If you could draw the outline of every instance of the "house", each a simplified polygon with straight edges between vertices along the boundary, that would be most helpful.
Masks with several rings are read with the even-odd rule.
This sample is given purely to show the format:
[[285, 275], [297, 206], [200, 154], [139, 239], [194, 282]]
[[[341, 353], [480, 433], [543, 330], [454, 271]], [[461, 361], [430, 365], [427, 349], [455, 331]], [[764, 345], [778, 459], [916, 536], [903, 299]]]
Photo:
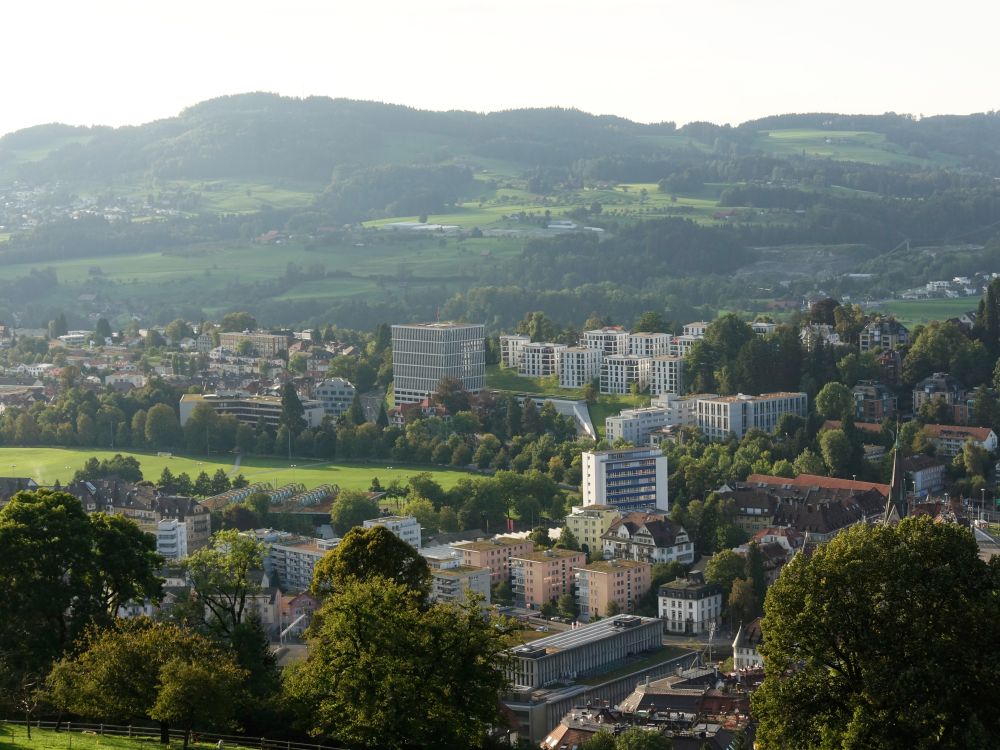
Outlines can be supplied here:
[[944, 491], [946, 478], [946, 466], [944, 462], [934, 457], [923, 455], [917, 455], [906, 458], [902, 461], [902, 467], [912, 483], [913, 492], [919, 497], [933, 495]]
[[722, 600], [722, 589], [719, 584], [706, 583], [701, 573], [692, 573], [686, 578], [680, 578], [659, 587], [658, 608], [659, 617], [665, 621], [665, 628], [668, 633], [683, 633], [687, 635], [698, 635], [706, 633], [718, 625], [721, 614]]
[[997, 436], [992, 429], [983, 427], [970, 427], [954, 425], [943, 425], [929, 424], [923, 428], [931, 443], [935, 445], [938, 455], [953, 457], [961, 453], [965, 443], [970, 441], [991, 453], [995, 452], [997, 448]]
[[588, 621], [594, 618], [620, 612], [631, 613], [637, 600], [649, 590], [651, 583], [651, 566], [648, 562], [631, 560], [613, 559], [592, 562], [575, 570], [576, 594], [581, 621]]
[[967, 394], [965, 389], [958, 380], [948, 373], [937, 372], [917, 383], [912, 391], [914, 412], [919, 411], [922, 406], [931, 401], [941, 401], [950, 406], [959, 405], [966, 400]]
[[839, 334], [832, 325], [825, 324], [810, 324], [802, 327], [799, 334], [800, 341], [804, 349], [811, 350], [822, 344], [837, 346], [843, 343], [840, 338]]
[[680, 562], [688, 564], [694, 561], [694, 546], [685, 530], [676, 524], [663, 514], [632, 512], [612, 522], [607, 531], [602, 537], [604, 559], [618, 559], [642, 561], [652, 563]]
[[878, 381], [864, 380], [859, 382], [851, 389], [855, 402], [855, 420], [869, 422], [880, 422], [885, 419], [895, 416], [897, 409], [897, 399], [893, 392]]
[[279, 604], [279, 637], [282, 641], [289, 637], [299, 639], [311, 623], [313, 614], [319, 609], [320, 601], [307, 591], [281, 596]]
[[763, 666], [763, 658], [758, 649], [763, 642], [763, 637], [761, 629], [761, 618], [758, 617], [750, 623], [740, 626], [733, 642], [733, 668], [737, 671], [744, 669], [755, 669]]
[[869, 321], [860, 333], [859, 346], [861, 353], [871, 350], [880, 351], [892, 350], [910, 343], [909, 331], [892, 316], [886, 317], [879, 316]]

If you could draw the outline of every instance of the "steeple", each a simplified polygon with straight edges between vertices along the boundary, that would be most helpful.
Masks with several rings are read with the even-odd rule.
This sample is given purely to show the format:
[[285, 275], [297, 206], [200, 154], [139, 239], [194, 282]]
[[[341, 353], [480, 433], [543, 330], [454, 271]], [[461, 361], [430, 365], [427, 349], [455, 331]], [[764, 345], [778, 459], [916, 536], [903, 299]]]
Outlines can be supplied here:
[[885, 524], [897, 523], [907, 515], [907, 506], [905, 494], [905, 476], [902, 466], [902, 457], [899, 442], [899, 426], [897, 421], [896, 435], [894, 449], [892, 474], [884, 519]]

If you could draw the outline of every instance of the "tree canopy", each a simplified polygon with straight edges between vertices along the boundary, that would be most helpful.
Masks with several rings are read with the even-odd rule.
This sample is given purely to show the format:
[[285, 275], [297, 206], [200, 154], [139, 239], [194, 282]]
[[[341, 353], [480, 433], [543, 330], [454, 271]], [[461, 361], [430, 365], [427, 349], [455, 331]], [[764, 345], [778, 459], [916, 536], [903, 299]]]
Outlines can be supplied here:
[[368, 528], [355, 527], [348, 531], [337, 547], [326, 554], [314, 567], [312, 591], [317, 594], [339, 590], [351, 580], [369, 580], [378, 576], [388, 579], [419, 592], [429, 593], [430, 583], [430, 569], [425, 559], [412, 547], [383, 526]]

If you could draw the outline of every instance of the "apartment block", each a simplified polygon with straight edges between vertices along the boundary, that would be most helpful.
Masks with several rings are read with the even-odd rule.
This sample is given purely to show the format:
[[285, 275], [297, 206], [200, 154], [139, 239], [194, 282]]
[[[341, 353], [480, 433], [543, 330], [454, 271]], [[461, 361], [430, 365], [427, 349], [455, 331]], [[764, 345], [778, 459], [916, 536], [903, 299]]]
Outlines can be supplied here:
[[683, 325], [683, 335], [693, 337], [700, 338], [704, 337], [710, 322], [706, 321], [696, 321]]
[[183, 521], [175, 519], [165, 519], [158, 522], [156, 532], [156, 552], [168, 560], [179, 560], [185, 558], [189, 553], [187, 541], [186, 527]]
[[504, 367], [515, 369], [519, 367], [521, 360], [521, 352], [524, 345], [528, 344], [532, 341], [529, 336], [521, 334], [508, 334], [499, 336], [501, 359], [501, 363]]
[[459, 380], [468, 392], [477, 393], [483, 389], [485, 377], [485, 359], [484, 324], [430, 323], [392, 326], [393, 368], [393, 391], [396, 405], [418, 403], [435, 392], [440, 380], [447, 377]]
[[628, 351], [628, 345], [630, 333], [618, 325], [590, 330], [583, 332], [582, 345], [585, 348], [599, 349], [604, 356], [616, 355], [626, 355]]
[[615, 520], [621, 515], [618, 509], [610, 505], [596, 505], [574, 506], [571, 513], [565, 519], [565, 525], [571, 531], [578, 541], [583, 552], [596, 552], [602, 550], [602, 537], [607, 531]]
[[256, 355], [267, 358], [274, 358], [281, 352], [287, 351], [292, 341], [292, 335], [288, 333], [250, 332], [224, 332], [219, 334], [219, 345], [223, 348], [235, 352], [242, 341], [248, 341], [252, 346]]
[[416, 549], [421, 549], [421, 527], [416, 518], [411, 516], [387, 516], [363, 521], [363, 527], [367, 529], [379, 526], [384, 527], [400, 539]]
[[546, 342], [524, 343], [521, 348], [521, 359], [519, 367], [519, 375], [531, 377], [548, 377], [554, 375], [558, 375], [561, 362], [559, 354], [567, 348], [565, 345]]
[[613, 559], [606, 561], [598, 561], [577, 569], [575, 573], [576, 587], [576, 594], [581, 620], [588, 621], [596, 617], [608, 616], [612, 603], [619, 613], [633, 612], [636, 600], [649, 590], [651, 583], [651, 565], [646, 562]]
[[634, 448], [621, 450], [582, 452], [582, 492], [584, 506], [597, 505], [611, 505], [623, 513], [634, 510], [669, 510], [668, 493], [668, 459], [657, 449]]
[[681, 335], [672, 338], [669, 354], [673, 356], [684, 358], [695, 344], [703, 339], [701, 336]]
[[606, 394], [627, 394], [631, 392], [631, 388], [634, 384], [639, 390], [644, 390], [649, 384], [652, 367], [652, 359], [648, 357], [642, 357], [630, 355], [610, 355], [604, 357], [601, 368], [600, 383], [600, 392]]
[[356, 393], [356, 388], [348, 380], [341, 378], [331, 378], [322, 381], [314, 387], [313, 392], [315, 399], [321, 403], [326, 415], [335, 418], [347, 412], [350, 408]]
[[461, 555], [461, 561], [463, 565], [473, 567], [485, 567], [491, 570], [491, 585], [509, 581], [511, 576], [511, 561], [513, 557], [531, 553], [534, 549], [534, 543], [529, 540], [512, 537], [498, 537], [493, 539], [470, 542], [456, 543], [452, 545]]
[[685, 385], [685, 361], [683, 357], [672, 355], [661, 355], [652, 358], [649, 386], [650, 394], [655, 395], [670, 393], [679, 394], [683, 392]]
[[311, 586], [315, 564], [339, 544], [340, 538], [322, 539], [302, 536], [273, 529], [258, 529], [244, 534], [252, 535], [265, 544], [264, 570], [285, 591], [305, 591]]
[[752, 396], [743, 394], [697, 399], [696, 404], [698, 426], [710, 440], [725, 440], [731, 432], [740, 438], [749, 430], [755, 428], [768, 432], [773, 431], [780, 417], [786, 414], [793, 414], [805, 418], [807, 414], [808, 401], [807, 394], [800, 392], [796, 393], [785, 392]]
[[863, 422], [880, 422], [895, 415], [897, 410], [897, 399], [893, 392], [884, 385], [876, 381], [861, 381], [851, 389], [855, 400], [855, 420]]
[[872, 350], [879, 351], [892, 350], [910, 343], [909, 331], [892, 316], [886, 318], [878, 317], [870, 321], [862, 330], [859, 337], [859, 347], [862, 352]]
[[717, 626], [721, 617], [722, 589], [718, 584], [706, 583], [700, 574], [692, 574], [687, 578], [682, 578], [661, 586], [658, 593], [659, 605], [658, 609], [660, 618], [665, 621], [665, 629], [670, 633], [681, 633], [689, 635], [707, 634], [712, 626]]
[[600, 377], [603, 356], [601, 350], [581, 347], [567, 347], [560, 352], [559, 376], [560, 386], [567, 388], [582, 388]]
[[474, 567], [455, 564], [447, 567], [431, 568], [431, 597], [433, 601], [464, 603], [468, 601], [470, 592], [484, 597], [483, 604], [489, 606], [491, 599], [491, 573], [488, 568]]
[[605, 421], [605, 434], [609, 443], [613, 443], [617, 440], [623, 439], [635, 446], [641, 446], [647, 444], [652, 433], [665, 427], [670, 426], [669, 413], [665, 408], [655, 406], [624, 410], [617, 415], [607, 417]]
[[672, 337], [670, 333], [662, 333], [640, 332], [630, 334], [628, 343], [630, 355], [645, 357], [655, 357], [669, 354]]
[[551, 549], [542, 551], [527, 553], [510, 558], [512, 587], [516, 605], [531, 608], [540, 608], [543, 604], [557, 600], [561, 595], [572, 592], [574, 581], [574, 568], [583, 567], [586, 563], [586, 557], [583, 552], [561, 549]]
[[[182, 394], [179, 406], [180, 425], [184, 427], [198, 403], [207, 403], [218, 413], [233, 415], [242, 423], [255, 428], [261, 423], [275, 429], [279, 426], [282, 414], [281, 397], [250, 395], [240, 392], [221, 392], [212, 394]], [[319, 427], [326, 414], [325, 407], [320, 401], [305, 399], [301, 401], [304, 411], [303, 415], [309, 427]]]
[[749, 324], [756, 335], [763, 337], [775, 332], [777, 327], [777, 324], [770, 322], [754, 321]]

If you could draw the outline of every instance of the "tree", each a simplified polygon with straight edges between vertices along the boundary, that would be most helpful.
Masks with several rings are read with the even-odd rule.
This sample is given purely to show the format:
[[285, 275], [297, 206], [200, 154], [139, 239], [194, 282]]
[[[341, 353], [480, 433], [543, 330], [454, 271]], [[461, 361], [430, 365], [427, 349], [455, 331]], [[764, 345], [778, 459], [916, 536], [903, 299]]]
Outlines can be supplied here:
[[794, 467], [797, 473], [801, 474], [818, 475], [822, 476], [825, 472], [825, 465], [822, 458], [808, 448], [805, 448], [799, 456], [794, 460]]
[[462, 411], [469, 411], [471, 404], [471, 397], [460, 380], [453, 377], [444, 377], [438, 382], [433, 399], [444, 406], [450, 414], [455, 415]]
[[152, 448], [159, 450], [173, 448], [179, 445], [182, 436], [182, 432], [174, 409], [166, 404], [160, 403], [154, 405], [147, 411], [144, 426], [146, 443]]
[[575, 597], [572, 593], [568, 592], [561, 595], [557, 601], [557, 608], [564, 617], [571, 619], [575, 619], [578, 614], [578, 605]]
[[[835, 748], [959, 748], [996, 746], [1000, 741], [1000, 683], [995, 679], [1000, 662], [1000, 605], [997, 598], [997, 557], [990, 565], [980, 560], [975, 540], [969, 530], [925, 518], [906, 518], [896, 526], [858, 524], [843, 531], [809, 557], [799, 555], [788, 564], [768, 593], [763, 621], [765, 681], [752, 698], [753, 712], [760, 722], [756, 739], [760, 747]], [[947, 665], [947, 679], [942, 679], [943, 664]]]
[[259, 591], [259, 585], [251, 577], [251, 571], [263, 569], [264, 545], [254, 537], [245, 536], [234, 530], [222, 530], [214, 535], [211, 544], [196, 551], [184, 561], [184, 567], [198, 596], [198, 600], [206, 610], [206, 626], [228, 639], [249, 614], [250, 599]]
[[225, 314], [220, 325], [220, 332], [239, 332], [247, 330], [255, 330], [257, 327], [256, 319], [250, 314], [246, 312], [234, 312]]
[[668, 326], [661, 314], [655, 311], [645, 311], [639, 318], [633, 327], [633, 331], [638, 332], [651, 332], [660, 333], [668, 331]]
[[95, 333], [94, 335], [98, 345], [104, 345], [105, 341], [113, 336], [110, 324], [108, 320], [102, 317], [98, 319], [95, 329]]
[[836, 420], [844, 420], [847, 416], [854, 417], [854, 397], [852, 391], [846, 386], [838, 382], [829, 382], [820, 390], [815, 399], [816, 410], [827, 419]]
[[176, 344], [185, 338], [191, 337], [193, 334], [191, 327], [185, 320], [179, 318], [174, 320], [166, 326], [165, 331], [166, 337]]
[[555, 545], [556, 548], [579, 551], [580, 547], [579, 542], [576, 537], [568, 526], [566, 526], [561, 530], [559, 538]]
[[833, 429], [822, 432], [819, 439], [822, 456], [828, 472], [830, 476], [844, 476], [850, 472], [852, 447], [843, 429]]
[[183, 749], [187, 750], [192, 728], [201, 725], [215, 727], [223, 725], [233, 714], [237, 692], [244, 674], [231, 659], [214, 660], [210, 663], [194, 660], [190, 657], [176, 656], [164, 664], [159, 673], [157, 697], [148, 714], [152, 719], [177, 725], [184, 729]]
[[343, 536], [354, 527], [362, 525], [364, 521], [378, 517], [380, 512], [377, 502], [369, 497], [367, 492], [356, 490], [342, 490], [337, 496], [331, 511], [331, 522], [337, 534]]
[[353, 580], [327, 600], [319, 611], [310, 637], [307, 660], [286, 670], [285, 690], [304, 730], [354, 747], [399, 750], [426, 747], [479, 747], [488, 728], [502, 723], [498, 696], [507, 686], [505, 671], [508, 631], [482, 615], [478, 600], [467, 605], [441, 604], [426, 606], [423, 593], [378, 576], [368, 580]]
[[49, 338], [54, 339], [67, 334], [68, 332], [68, 324], [64, 313], [60, 313], [56, 318], [49, 322], [48, 329]]
[[672, 750], [672, 740], [657, 729], [649, 729], [637, 727], [630, 727], [616, 737], [614, 746], [615, 750]]
[[425, 559], [410, 545], [403, 541], [382, 525], [369, 528], [354, 527], [346, 533], [338, 546], [326, 554], [315, 566], [311, 588], [312, 592], [318, 595], [342, 589], [352, 580], [369, 580], [375, 577], [382, 577], [426, 594], [430, 589], [430, 569]]
[[734, 629], [751, 621], [757, 614], [759, 606], [753, 584], [745, 578], [737, 578], [733, 582], [727, 601], [727, 611]]
[[287, 383], [283, 386], [281, 399], [282, 411], [279, 424], [285, 427], [290, 431], [293, 439], [308, 426], [304, 416], [305, 410], [294, 387], [291, 383]]
[[705, 569], [705, 578], [707, 582], [719, 584], [723, 589], [723, 596], [724, 600], [728, 598], [734, 582], [737, 578], [743, 578], [746, 574], [746, 562], [744, 558], [731, 550], [724, 550], [715, 554], [709, 561]]

